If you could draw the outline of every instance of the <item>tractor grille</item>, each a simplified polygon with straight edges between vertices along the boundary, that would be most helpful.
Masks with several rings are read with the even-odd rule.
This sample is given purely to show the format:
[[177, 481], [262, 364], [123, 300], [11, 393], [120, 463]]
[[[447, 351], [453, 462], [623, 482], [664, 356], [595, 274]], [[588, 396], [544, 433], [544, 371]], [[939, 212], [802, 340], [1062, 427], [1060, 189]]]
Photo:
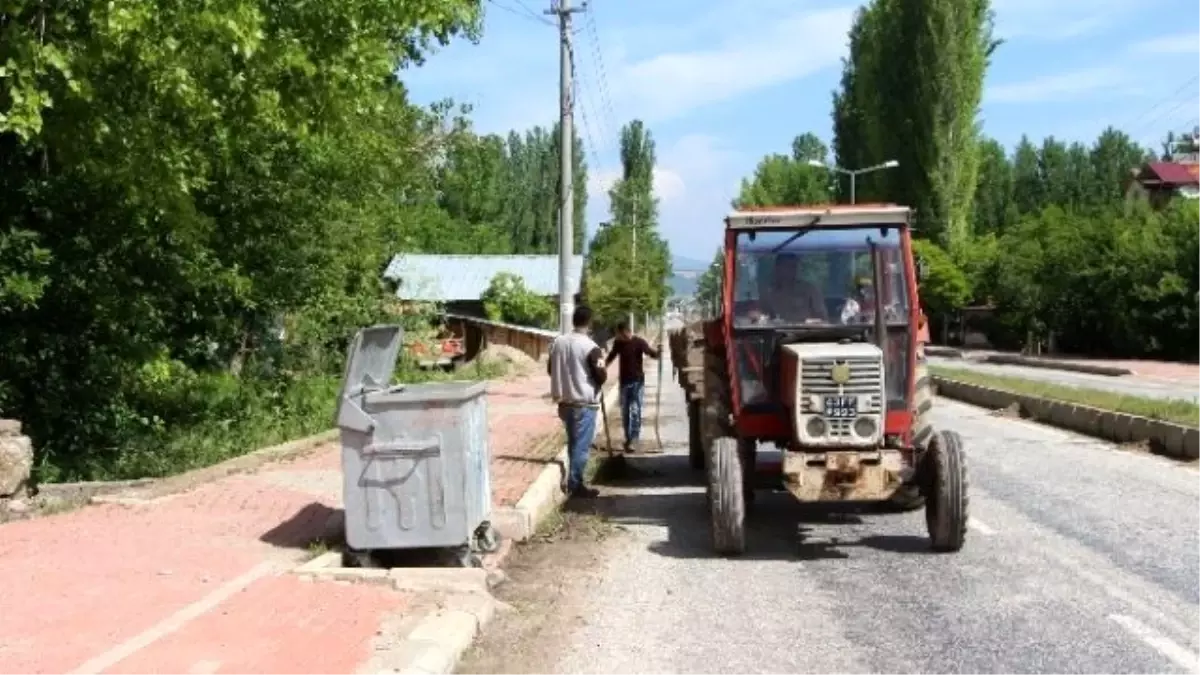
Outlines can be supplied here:
[[[868, 414], [882, 412], [883, 392], [881, 387], [882, 361], [875, 357], [860, 357], [842, 358], [813, 358], [803, 360], [801, 366], [801, 391], [807, 400], [808, 396], [852, 395], [868, 397], [869, 406], [859, 412]], [[850, 380], [842, 386], [833, 381], [830, 374], [834, 365], [842, 360], [850, 366], [851, 372]], [[852, 421], [838, 420], [835, 422], [850, 425]], [[806, 399], [804, 406], [808, 409], [809, 405]], [[818, 412], [812, 409], [805, 412]]]

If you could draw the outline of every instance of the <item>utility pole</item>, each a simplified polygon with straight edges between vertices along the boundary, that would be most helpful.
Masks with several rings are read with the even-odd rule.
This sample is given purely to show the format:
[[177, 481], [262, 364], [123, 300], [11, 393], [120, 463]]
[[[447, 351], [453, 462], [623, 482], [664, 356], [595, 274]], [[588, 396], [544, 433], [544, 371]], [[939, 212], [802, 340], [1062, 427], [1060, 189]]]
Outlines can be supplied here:
[[571, 279], [570, 266], [573, 255], [573, 136], [572, 36], [571, 15], [584, 10], [572, 8], [569, 0], [557, 0], [557, 4], [544, 13], [558, 16], [560, 35], [560, 196], [559, 219], [559, 298], [560, 332], [566, 334], [572, 330], [572, 316], [574, 312], [574, 300], [571, 290]]
[[[637, 209], [639, 202], [636, 194], [632, 195], [633, 207], [631, 214], [631, 255], [632, 273], [637, 274], [637, 239], [638, 233], [637, 222], [638, 218]], [[632, 307], [628, 314], [629, 327], [631, 332], [636, 330], [634, 315]]]

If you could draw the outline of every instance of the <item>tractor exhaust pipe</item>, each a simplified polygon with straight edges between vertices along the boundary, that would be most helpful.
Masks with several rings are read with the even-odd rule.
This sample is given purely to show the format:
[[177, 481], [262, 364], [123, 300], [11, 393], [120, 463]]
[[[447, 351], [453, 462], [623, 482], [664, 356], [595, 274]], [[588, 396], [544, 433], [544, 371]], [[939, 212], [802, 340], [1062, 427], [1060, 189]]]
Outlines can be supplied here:
[[888, 336], [886, 328], [886, 320], [884, 314], [885, 309], [883, 295], [884, 272], [883, 268], [884, 260], [880, 249], [877, 244], [872, 238], [868, 236], [867, 241], [869, 247], [872, 264], [872, 272], [875, 342], [887, 359], [888, 350]]

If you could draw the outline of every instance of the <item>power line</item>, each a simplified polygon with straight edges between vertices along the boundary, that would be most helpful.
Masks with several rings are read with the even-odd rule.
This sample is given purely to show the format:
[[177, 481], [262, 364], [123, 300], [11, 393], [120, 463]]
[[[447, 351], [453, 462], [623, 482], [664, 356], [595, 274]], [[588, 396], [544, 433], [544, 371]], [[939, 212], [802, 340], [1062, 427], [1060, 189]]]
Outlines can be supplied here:
[[589, 106], [585, 102], [585, 98], [579, 96], [580, 84], [579, 78], [575, 77], [575, 63], [572, 61], [573, 78], [575, 90], [574, 98], [578, 101], [582, 124], [584, 130], [584, 134], [582, 139], [592, 162], [592, 166], [598, 170], [600, 166], [600, 162], [596, 148], [596, 144], [592, 134], [592, 121], [589, 120], [589, 116], [587, 111]]
[[514, 0], [518, 3], [518, 8], [510, 7], [500, 3], [498, 0], [488, 0], [489, 4], [504, 11], [519, 17], [553, 27], [557, 26], [554, 22], [541, 15], [539, 15], [527, 6], [520, 0]]
[[[1153, 124], [1163, 120], [1163, 113], [1153, 114], [1154, 110], [1158, 110], [1179, 96], [1191, 86], [1196, 83], [1200, 82], [1200, 73], [1196, 73], [1194, 77], [1186, 81], [1176, 90], [1146, 110], [1124, 126], [1130, 131], [1142, 131]], [[1170, 108], [1165, 114], [1170, 115], [1191, 101], [1198, 100], [1198, 96], [1178, 102], [1174, 108]]]
[[615, 141], [615, 135], [619, 133], [620, 125], [615, 114], [608, 91], [607, 80], [607, 70], [603, 56], [597, 27], [594, 16], [594, 10], [585, 14], [585, 27], [589, 33], [594, 58], [598, 67], [599, 79], [598, 85], [600, 92], [601, 101], [604, 107], [602, 114], [606, 115], [606, 119], [611, 122]]

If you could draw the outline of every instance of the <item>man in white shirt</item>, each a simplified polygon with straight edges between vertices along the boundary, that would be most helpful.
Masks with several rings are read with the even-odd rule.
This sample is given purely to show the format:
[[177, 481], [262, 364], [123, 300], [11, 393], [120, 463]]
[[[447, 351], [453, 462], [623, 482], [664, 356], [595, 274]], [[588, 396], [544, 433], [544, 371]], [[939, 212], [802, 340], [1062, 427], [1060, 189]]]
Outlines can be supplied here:
[[551, 380], [551, 395], [558, 407], [558, 413], [564, 424], [568, 445], [568, 466], [566, 490], [569, 497], [595, 498], [598, 491], [583, 485], [584, 472], [589, 458], [590, 446], [595, 434], [602, 385], [607, 377], [602, 350], [589, 335], [592, 318], [591, 308], [581, 305], [575, 309], [573, 316], [573, 331], [555, 338], [550, 347], [548, 369]]

